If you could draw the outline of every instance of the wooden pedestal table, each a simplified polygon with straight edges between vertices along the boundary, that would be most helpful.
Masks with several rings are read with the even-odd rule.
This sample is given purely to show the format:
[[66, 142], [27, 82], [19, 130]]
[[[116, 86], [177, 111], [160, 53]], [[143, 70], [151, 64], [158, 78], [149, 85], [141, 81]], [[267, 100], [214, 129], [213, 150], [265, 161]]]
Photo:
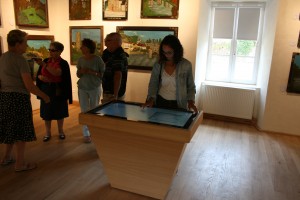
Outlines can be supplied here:
[[[112, 187], [159, 199], [164, 199], [168, 191], [173, 179], [187, 143], [189, 143], [203, 118], [202, 112], [197, 114], [193, 119], [187, 128], [181, 128], [165, 125], [163, 123], [153, 123], [132, 119], [128, 113], [134, 108], [132, 114], [138, 116], [137, 112], [144, 112], [139, 105], [130, 104], [124, 102], [121, 108], [112, 104], [122, 104], [121, 102], [111, 103], [108, 114], [101, 113], [101, 109], [106, 107], [102, 106], [86, 113], [79, 114], [79, 123], [87, 125], [91, 133], [93, 142], [97, 150], [99, 157], [103, 164], [105, 172]], [[119, 115], [121, 112], [121, 117], [115, 117], [112, 115]], [[132, 107], [123, 109], [124, 105]], [[156, 115], [162, 114], [159, 111]], [[156, 121], [160, 118], [156, 116]], [[163, 113], [164, 117], [169, 118]], [[145, 108], [150, 110], [153, 108]]]

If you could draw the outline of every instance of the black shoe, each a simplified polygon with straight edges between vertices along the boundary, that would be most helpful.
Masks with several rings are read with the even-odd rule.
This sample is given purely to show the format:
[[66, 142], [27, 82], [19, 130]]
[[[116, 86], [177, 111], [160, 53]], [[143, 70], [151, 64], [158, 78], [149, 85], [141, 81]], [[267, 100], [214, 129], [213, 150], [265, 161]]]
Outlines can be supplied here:
[[45, 137], [44, 135], [43, 141], [46, 142], [50, 140], [51, 138], [51, 136], [46, 135]]
[[59, 135], [59, 139], [64, 140], [65, 139], [65, 135], [66, 134], [62, 133], [60, 134]]

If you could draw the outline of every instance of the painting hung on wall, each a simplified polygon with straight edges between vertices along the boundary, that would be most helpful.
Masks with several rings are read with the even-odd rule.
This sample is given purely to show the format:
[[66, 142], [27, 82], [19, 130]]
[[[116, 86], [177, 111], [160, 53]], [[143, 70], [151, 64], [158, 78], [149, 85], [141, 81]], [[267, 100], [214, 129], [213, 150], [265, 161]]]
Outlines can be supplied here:
[[103, 20], [127, 20], [128, 12], [128, 0], [103, 0], [103, 7], [102, 5], [103, 11]]
[[48, 16], [47, 0], [14, 0], [14, 9], [15, 15], [16, 25], [20, 26], [37, 27], [49, 27]]
[[91, 0], [69, 0], [69, 19], [72, 20], [91, 20]]
[[0, 35], [0, 57], [2, 54], [2, 39]]
[[100, 56], [102, 54], [103, 50], [103, 27], [101, 26], [71, 26], [70, 29], [70, 51], [71, 63], [72, 65], [76, 65], [79, 57], [83, 55], [80, 49], [81, 45], [81, 41], [85, 38], [91, 39], [92, 40], [96, 42], [96, 49], [95, 54]]
[[299, 32], [298, 40], [297, 47], [300, 48], [300, 30]]
[[290, 69], [289, 77], [288, 82], [287, 89], [286, 91], [290, 93], [300, 93], [300, 53], [295, 53], [297, 52], [293, 53], [292, 58]]
[[141, 18], [156, 18], [173, 19], [177, 19], [178, 17], [179, 4], [179, 0], [142, 0], [141, 9]]
[[122, 42], [122, 46], [129, 55], [128, 62], [128, 68], [130, 69], [147, 70], [151, 70], [154, 64], [157, 60], [157, 58], [159, 51], [159, 47], [160, 43], [165, 36], [170, 35], [178, 35], [178, 27], [117, 27], [117, 32], [121, 33], [123, 44]]
[[42, 59], [42, 60], [49, 57], [50, 55], [48, 49], [50, 47], [50, 43], [54, 41], [54, 36], [50, 35], [28, 35], [27, 40], [27, 44], [28, 46], [24, 55], [28, 62], [31, 68], [31, 71], [33, 79], [35, 80], [38, 68], [40, 67], [38, 65], [35, 61], [34, 63], [34, 59]]

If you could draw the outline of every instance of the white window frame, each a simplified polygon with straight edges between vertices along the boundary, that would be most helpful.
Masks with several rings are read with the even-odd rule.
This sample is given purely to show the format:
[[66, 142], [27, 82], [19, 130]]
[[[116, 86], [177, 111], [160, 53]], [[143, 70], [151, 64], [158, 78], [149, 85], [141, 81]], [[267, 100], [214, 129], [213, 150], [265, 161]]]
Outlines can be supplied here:
[[[208, 63], [206, 73], [206, 81], [211, 81], [231, 83], [242, 84], [248, 84], [255, 85], [257, 82], [257, 77], [260, 57], [261, 47], [261, 40], [262, 36], [264, 19], [265, 7], [265, 3], [253, 2], [254, 3], [249, 2], [245, 3], [231, 2], [213, 2], [211, 5], [211, 22], [209, 39], [208, 56]], [[246, 81], [241, 82], [233, 79], [233, 74], [236, 56], [235, 54], [236, 50], [237, 38], [238, 12], [238, 8], [260, 8], [260, 14], [258, 30], [256, 49], [255, 56], [253, 73], [252, 80]], [[230, 57], [229, 62], [229, 75], [225, 80], [221, 80], [211, 79], [210, 70], [210, 66], [212, 50], [213, 32], [214, 24], [215, 8], [235, 8], [234, 27], [233, 35], [231, 43]]]

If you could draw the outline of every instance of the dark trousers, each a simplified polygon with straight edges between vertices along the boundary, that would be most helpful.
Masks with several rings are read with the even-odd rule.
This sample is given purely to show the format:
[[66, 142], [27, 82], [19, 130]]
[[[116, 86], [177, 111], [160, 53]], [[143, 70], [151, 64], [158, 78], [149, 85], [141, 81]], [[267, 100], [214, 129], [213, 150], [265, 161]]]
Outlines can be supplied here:
[[167, 100], [165, 99], [159, 95], [157, 95], [156, 102], [155, 106], [161, 108], [177, 109], [178, 109], [177, 101], [175, 100]]

